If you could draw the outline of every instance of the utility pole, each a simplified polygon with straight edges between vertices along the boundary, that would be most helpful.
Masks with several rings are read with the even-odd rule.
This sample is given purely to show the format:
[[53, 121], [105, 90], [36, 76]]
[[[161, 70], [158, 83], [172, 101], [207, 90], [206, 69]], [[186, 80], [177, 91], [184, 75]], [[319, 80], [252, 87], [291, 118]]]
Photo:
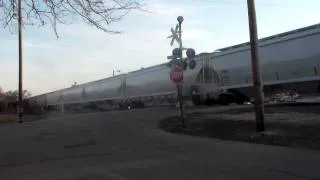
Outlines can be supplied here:
[[254, 101], [255, 113], [256, 123], [256, 127], [258, 132], [263, 131], [265, 130], [264, 123], [264, 104], [263, 87], [260, 70], [259, 55], [258, 43], [257, 30], [256, 18], [255, 5], [254, 0], [247, 0], [248, 11], [249, 25], [250, 36], [251, 54], [251, 58], [252, 74], [254, 86], [255, 97]]
[[17, 108], [18, 112], [18, 122], [21, 123], [22, 123], [23, 109], [23, 105], [22, 101], [23, 99], [22, 95], [23, 97], [22, 76], [22, 20], [21, 5], [21, 1], [23, 0], [18, 0], [18, 28], [19, 48], [19, 81], [18, 79], [19, 83], [18, 104]]

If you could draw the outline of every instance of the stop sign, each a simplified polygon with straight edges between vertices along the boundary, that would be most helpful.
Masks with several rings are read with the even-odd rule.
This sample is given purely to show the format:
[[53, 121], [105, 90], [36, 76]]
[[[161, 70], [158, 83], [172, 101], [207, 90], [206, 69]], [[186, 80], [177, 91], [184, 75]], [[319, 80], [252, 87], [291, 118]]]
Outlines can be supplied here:
[[173, 65], [170, 72], [170, 80], [174, 82], [175, 84], [179, 85], [183, 83], [183, 68], [178, 65]]

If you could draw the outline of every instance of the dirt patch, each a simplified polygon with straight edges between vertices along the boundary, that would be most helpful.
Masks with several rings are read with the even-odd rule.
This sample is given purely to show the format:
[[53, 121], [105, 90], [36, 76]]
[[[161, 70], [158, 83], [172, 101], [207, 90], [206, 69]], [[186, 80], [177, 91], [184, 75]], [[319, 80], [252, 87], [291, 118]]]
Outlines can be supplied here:
[[242, 141], [254, 143], [263, 144], [286, 146], [297, 148], [320, 150], [320, 106], [316, 107], [266, 107], [265, 111], [266, 115], [265, 124], [266, 131], [262, 133], [257, 133], [255, 129], [256, 125], [254, 119], [253, 108], [247, 108], [231, 109], [230, 111], [216, 112], [199, 112], [188, 114], [187, 113], [186, 128], [182, 128], [180, 120], [177, 116], [167, 118], [160, 121], [159, 127], [167, 131], [174, 133], [180, 133], [188, 135], [222, 139], [223, 140], [229, 140]]
[[[0, 125], [3, 124], [7, 124], [16, 123], [18, 119], [16, 118], [19, 118], [15, 115], [9, 114], [0, 114]], [[38, 120], [44, 117], [41, 116], [27, 115], [23, 116], [23, 122], [28, 122]]]
[[10, 123], [11, 122], [16, 121], [16, 116], [10, 115], [0, 115], [0, 124]]

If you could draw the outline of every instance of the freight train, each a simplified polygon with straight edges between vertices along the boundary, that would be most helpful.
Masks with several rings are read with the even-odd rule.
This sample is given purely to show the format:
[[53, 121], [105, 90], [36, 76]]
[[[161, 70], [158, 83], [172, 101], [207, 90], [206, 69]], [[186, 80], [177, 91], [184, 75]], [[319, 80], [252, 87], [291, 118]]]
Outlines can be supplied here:
[[[279, 90], [293, 90], [300, 93], [319, 93], [320, 89], [320, 24], [310, 26], [306, 27], [260, 39], [259, 42], [260, 64], [265, 96], [273, 92]], [[184, 74], [183, 94], [184, 98], [192, 100], [194, 105], [208, 104], [209, 105], [215, 103], [226, 105], [232, 103], [242, 104], [253, 99], [251, 65], [250, 45], [249, 42], [217, 50], [212, 53], [202, 53], [193, 58], [192, 68], [186, 63]], [[168, 101], [176, 98], [176, 86], [169, 80], [170, 63], [164, 63], [158, 65], [127, 73], [111, 77], [40, 95], [32, 97], [27, 100], [41, 106], [52, 107], [71, 104], [103, 103], [116, 104], [122, 107], [125, 106], [142, 106], [147, 102], [157, 99], [161, 101]], [[186, 62], [191, 61], [186, 58]]]

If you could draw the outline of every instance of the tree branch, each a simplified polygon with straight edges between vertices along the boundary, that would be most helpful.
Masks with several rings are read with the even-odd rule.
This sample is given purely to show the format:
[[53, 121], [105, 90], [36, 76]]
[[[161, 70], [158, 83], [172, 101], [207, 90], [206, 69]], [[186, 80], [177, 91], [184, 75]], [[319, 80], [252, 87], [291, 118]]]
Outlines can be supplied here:
[[[121, 32], [108, 29], [109, 24], [122, 20], [131, 10], [142, 10], [143, 5], [138, 2], [138, 0], [22, 0], [23, 21], [23, 25], [35, 25], [44, 26], [49, 23], [58, 38], [57, 24], [67, 24], [67, 21], [73, 18], [74, 16], [79, 17], [85, 22], [107, 33], [114, 34], [120, 33]], [[4, 28], [15, 28], [17, 25], [17, 0], [0, 0], [1, 4], [0, 5], [0, 22]]]

